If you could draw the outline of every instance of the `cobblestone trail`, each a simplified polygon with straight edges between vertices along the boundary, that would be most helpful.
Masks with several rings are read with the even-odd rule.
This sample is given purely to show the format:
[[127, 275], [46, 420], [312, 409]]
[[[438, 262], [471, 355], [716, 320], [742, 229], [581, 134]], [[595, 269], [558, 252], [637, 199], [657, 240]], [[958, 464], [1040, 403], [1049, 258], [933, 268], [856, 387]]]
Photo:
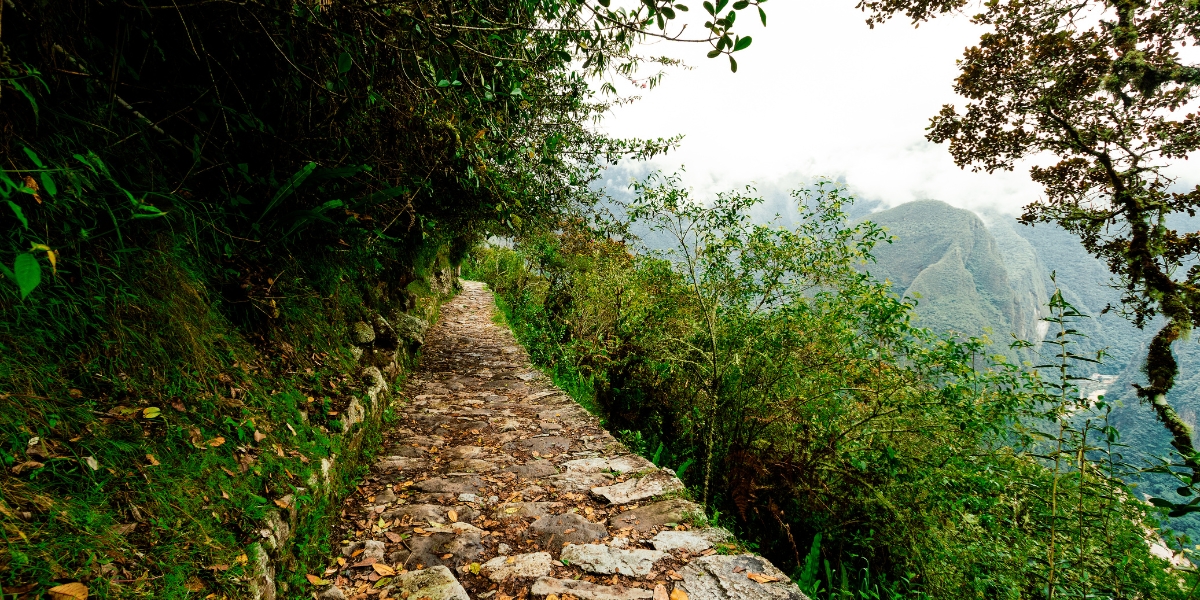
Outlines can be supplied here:
[[427, 336], [421, 367], [410, 379], [400, 418], [385, 434], [385, 451], [345, 506], [335, 534], [344, 542], [323, 577], [334, 584], [317, 593], [322, 600], [363, 599], [442, 600], [544, 598], [548, 600], [677, 600], [806, 599], [784, 574], [760, 556], [735, 554], [728, 531], [692, 526], [702, 509], [684, 498], [683, 484], [672, 473], [630, 453], [590, 415], [534, 369], [508, 329], [493, 324], [494, 299], [482, 283], [464, 282], [464, 291], [444, 307], [440, 320]]

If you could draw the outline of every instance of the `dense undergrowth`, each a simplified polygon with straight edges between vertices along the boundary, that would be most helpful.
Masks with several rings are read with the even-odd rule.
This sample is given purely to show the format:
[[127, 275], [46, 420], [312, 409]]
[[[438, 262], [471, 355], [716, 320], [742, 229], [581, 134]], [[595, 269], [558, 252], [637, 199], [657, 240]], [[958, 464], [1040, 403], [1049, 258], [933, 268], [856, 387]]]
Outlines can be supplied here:
[[[847, 223], [844, 192], [827, 184], [796, 194], [804, 216], [797, 231], [750, 224], [749, 210], [758, 200], [751, 194], [723, 194], [707, 208], [691, 200], [673, 179], [658, 176], [636, 186], [637, 200], [622, 210], [625, 220], [567, 221], [554, 228], [516, 238], [513, 248], [481, 246], [469, 258], [464, 274], [486, 281], [496, 290], [509, 322], [534, 359], [592, 408], [638, 452], [678, 471], [710, 512], [787, 570], [815, 598], [1046, 598], [1051, 597], [1190, 598], [1196, 579], [1150, 555], [1147, 540], [1155, 526], [1152, 507], [1134, 500], [1117, 478], [1112, 459], [1120, 439], [1106, 421], [1107, 407], [1081, 405], [1071, 378], [1083, 357], [1074, 356], [1072, 322], [1083, 318], [1057, 294], [1050, 308], [1060, 335], [1035, 349], [1047, 363], [1033, 370], [988, 357], [986, 340], [938, 337], [912, 323], [912, 308], [858, 268], [888, 236], [870, 223]], [[627, 234], [631, 226], [668, 243], [670, 250], [649, 250]]]
[[[192, 258], [178, 249], [164, 248], [161, 253], [129, 254], [121, 272], [132, 278], [102, 311], [67, 332], [41, 329], [44, 347], [21, 347], [5, 339], [0, 364], [0, 436], [5, 473], [0, 479], [0, 521], [4, 538], [0, 584], [11, 597], [40, 597], [47, 588], [68, 581], [84, 582], [92, 597], [247, 597], [256, 558], [252, 545], [263, 540], [269, 512], [302, 515], [277, 567], [280, 589], [307, 596], [305, 573], [318, 571], [332, 550], [328, 525], [378, 441], [378, 422], [359, 424], [365, 435], [355, 440], [341, 421], [351, 398], [366, 399], [348, 341], [347, 324], [397, 306], [353, 280], [355, 273], [332, 262], [311, 270], [299, 268], [275, 281], [278, 313], [270, 328], [250, 334], [232, 324], [200, 276], [182, 268]], [[422, 282], [414, 282], [401, 304], [421, 316], [433, 315], [440, 298]], [[336, 481], [325, 481], [322, 459], [337, 459]], [[401, 352], [401, 366], [416, 358]]]
[[[304, 565], [329, 552], [322, 524], [374, 436], [341, 436], [344, 405], [364, 392], [347, 345], [346, 326], [357, 320], [404, 311], [427, 317], [439, 299], [428, 283], [434, 274], [454, 265], [485, 231], [508, 231], [588, 200], [588, 185], [607, 161], [656, 154], [672, 143], [612, 140], [587, 129], [610, 105], [595, 98], [586, 77], [635, 76], [639, 59], [631, 50], [649, 28], [675, 17], [669, 0], [630, 10], [558, 0], [423, 3], [416, 0], [134, 2], [115, 0], [37, 0], [0, 3], [0, 464], [0, 596], [39, 597], [56, 584], [84, 582], [93, 597], [247, 597], [252, 543], [263, 541], [264, 517], [299, 503], [314, 522], [295, 523], [295, 564], [276, 564], [283, 594], [308, 596]], [[730, 33], [734, 8], [709, 28], [717, 55], [732, 55], [750, 44]], [[336, 454], [345, 467], [323, 499], [310, 494], [310, 476], [322, 475], [321, 458]]]

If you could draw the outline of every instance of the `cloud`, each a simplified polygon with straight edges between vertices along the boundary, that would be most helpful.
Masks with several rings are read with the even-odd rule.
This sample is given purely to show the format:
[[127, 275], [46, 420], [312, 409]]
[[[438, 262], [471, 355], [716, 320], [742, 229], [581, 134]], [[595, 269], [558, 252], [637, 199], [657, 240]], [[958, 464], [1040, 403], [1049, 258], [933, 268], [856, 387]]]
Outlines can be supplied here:
[[686, 135], [679, 151], [653, 161], [650, 166], [671, 172], [686, 164], [685, 182], [702, 195], [751, 183], [773, 187], [823, 176], [843, 179], [858, 197], [891, 206], [917, 199], [936, 199], [968, 209], [1016, 214], [1022, 206], [1041, 198], [1041, 187], [1029, 180], [1027, 164], [1014, 171], [989, 174], [960, 170], [943, 147], [923, 139], [929, 119], [944, 103], [964, 104], [951, 90], [962, 50], [978, 41], [981, 31], [964, 16], [944, 17], [915, 28], [902, 19], [869, 29], [851, 0], [767, 3], [769, 27], [756, 23], [739, 24], [740, 34], [754, 36], [753, 46], [739, 54], [739, 73], [730, 73], [726, 59], [705, 59], [706, 45], [658, 44], [647, 49], [683, 59], [695, 69], [670, 71], [660, 87], [648, 91], [624, 86], [621, 92], [642, 94], [641, 100], [615, 110], [601, 126], [606, 133], [621, 137], [664, 137], [680, 133]]

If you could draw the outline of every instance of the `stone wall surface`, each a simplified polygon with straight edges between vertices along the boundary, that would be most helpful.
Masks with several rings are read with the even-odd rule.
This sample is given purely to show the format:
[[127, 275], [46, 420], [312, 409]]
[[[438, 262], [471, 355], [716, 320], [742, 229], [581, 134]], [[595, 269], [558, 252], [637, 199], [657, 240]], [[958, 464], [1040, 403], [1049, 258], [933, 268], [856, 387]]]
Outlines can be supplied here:
[[[687, 499], [683, 485], [672, 472], [631, 453], [586, 412], [536, 370], [509, 330], [493, 323], [494, 299], [483, 284], [465, 281], [463, 292], [443, 307], [439, 323], [422, 334], [422, 366], [406, 381], [408, 402], [401, 408], [399, 421], [383, 430], [385, 449], [359, 487], [344, 504], [334, 537], [344, 541], [322, 576], [330, 582], [315, 594], [323, 600], [394, 598], [417, 600], [544, 598], [548, 600], [696, 600], [807, 599], [787, 577], [762, 557], [737, 553], [728, 531], [703, 526], [703, 509]], [[375, 404], [363, 407], [365, 420], [374, 418]]]
[[[385, 409], [394, 398], [389, 398], [389, 388], [412, 362], [422, 345], [431, 320], [438, 314], [435, 298], [419, 304], [415, 302], [396, 307], [389, 317], [378, 315], [348, 324], [348, 342], [354, 358], [362, 396], [353, 398], [342, 413], [340, 433], [335, 444], [336, 453], [321, 460], [320, 476], [314, 473], [296, 493], [281, 498], [277, 504], [279, 509], [270, 509], [257, 534], [261, 540], [250, 545], [246, 553], [252, 571], [247, 582], [250, 597], [256, 600], [274, 600], [297, 595], [278, 578], [282, 570], [294, 568], [297, 525], [312, 516], [314, 502], [297, 502], [297, 496], [316, 498], [334, 498], [343, 491], [338, 484], [352, 475], [367, 457], [366, 440], [380, 432]], [[453, 294], [456, 282], [453, 269], [444, 269], [430, 277], [430, 286], [441, 298]]]

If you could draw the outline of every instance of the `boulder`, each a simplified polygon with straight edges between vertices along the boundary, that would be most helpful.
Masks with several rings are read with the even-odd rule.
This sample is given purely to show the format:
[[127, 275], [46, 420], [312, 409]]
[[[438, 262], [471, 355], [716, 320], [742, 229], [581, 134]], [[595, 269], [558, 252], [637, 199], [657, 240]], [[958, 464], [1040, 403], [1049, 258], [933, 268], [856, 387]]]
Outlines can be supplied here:
[[655, 549], [664, 552], [669, 552], [680, 550], [693, 554], [698, 554], [712, 547], [712, 543], [702, 535], [691, 531], [662, 531], [650, 540]]
[[393, 593], [394, 597], [417, 598], [428, 598], [432, 600], [470, 600], [468, 594], [449, 569], [443, 566], [438, 566], [430, 568], [398, 574], [392, 579], [392, 583], [396, 588]]
[[362, 321], [357, 321], [351, 325], [351, 339], [353, 343], [360, 346], [373, 344], [375, 338], [375, 331], [370, 325]]
[[703, 514], [703, 509], [697, 504], [681, 499], [676, 498], [651, 504], [613, 515], [610, 519], [610, 525], [617, 529], [629, 528], [642, 533], [647, 533], [671, 523], [681, 523], [691, 516]]
[[604, 539], [608, 534], [603, 524], [593, 523], [576, 513], [567, 513], [562, 515], [553, 515], [541, 517], [531, 524], [528, 529], [528, 537], [536, 540], [539, 545], [555, 553], [565, 543], [582, 544]]
[[628, 588], [621, 586], [612, 586], [602, 585], [580, 580], [564, 579], [556, 579], [548, 577], [542, 577], [537, 580], [529, 592], [535, 596], [544, 596], [555, 595], [561, 597], [570, 596], [583, 600], [648, 600], [653, 598], [654, 594], [649, 590], [638, 588]]
[[521, 554], [509, 556], [498, 556], [486, 562], [481, 568], [481, 572], [494, 582], [501, 582], [511, 578], [531, 578], [547, 576], [551, 570], [551, 555], [547, 552], [534, 552], [536, 553]]
[[593, 488], [592, 493], [615, 505], [625, 504], [659, 496], [671, 492], [681, 491], [685, 488], [680, 480], [659, 470], [656, 470], [644, 476], [630, 479], [624, 482], [608, 486]]
[[[713, 555], [696, 558], [679, 573], [684, 579], [676, 585], [685, 591], [689, 600], [809, 600], [795, 584], [790, 582], [787, 576], [765, 559], [754, 555], [745, 554], [741, 555]], [[763, 583], [755, 580], [752, 575], [776, 580]]]
[[560, 558], [564, 563], [578, 566], [591, 573], [604, 574], [619, 574], [634, 577], [645, 577], [653, 569], [654, 563], [666, 557], [666, 553], [656, 550], [636, 549], [630, 550], [614, 548], [599, 544], [566, 545], [562, 550]]

